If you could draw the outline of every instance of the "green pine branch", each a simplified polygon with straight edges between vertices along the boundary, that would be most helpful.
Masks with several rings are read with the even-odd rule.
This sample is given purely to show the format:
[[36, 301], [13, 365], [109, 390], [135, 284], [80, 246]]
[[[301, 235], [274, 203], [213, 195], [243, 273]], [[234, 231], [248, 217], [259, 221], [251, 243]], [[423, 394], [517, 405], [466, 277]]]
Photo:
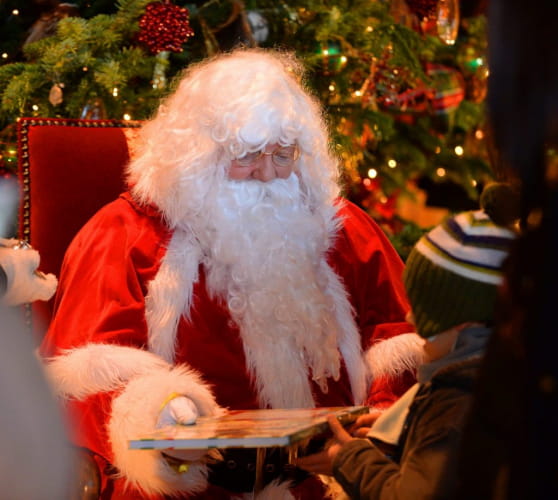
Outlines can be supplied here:
[[[486, 52], [486, 20], [482, 17], [463, 21], [460, 36], [453, 46], [444, 45], [436, 36], [423, 35], [395, 21], [388, 1], [378, 0], [252, 0], [244, 2], [247, 9], [261, 15], [268, 26], [268, 38], [260, 45], [294, 50], [309, 70], [308, 86], [321, 99], [326, 109], [336, 151], [351, 163], [347, 178], [356, 184], [347, 188], [347, 193], [361, 193], [360, 184], [371, 169], [377, 172], [381, 188], [387, 195], [404, 188], [409, 179], [424, 176], [437, 180], [440, 166], [445, 169], [446, 177], [462, 185], [472, 198], [477, 195], [473, 182], [493, 175], [481, 140], [473, 150], [457, 155], [454, 150], [484, 124], [484, 103], [467, 95], [457, 109], [437, 115], [430, 110], [415, 111], [411, 102], [407, 110], [381, 106], [382, 86], [391, 85], [400, 91], [453, 85], [451, 75], [432, 78], [426, 74], [425, 63], [430, 62], [444, 65], [461, 73], [465, 83], [479, 77]], [[186, 42], [182, 53], [171, 54], [166, 67], [168, 83], [166, 89], [153, 89], [152, 81], [156, 58], [137, 43], [138, 20], [151, 0], [116, 0], [109, 11], [87, 8], [81, 12], [92, 12], [91, 17], [66, 18], [60, 21], [55, 34], [23, 47], [23, 60], [0, 65], [0, 129], [22, 115], [79, 117], [88, 101], [96, 98], [102, 101], [108, 118], [121, 118], [127, 112], [136, 120], [151, 116], [162, 94], [172, 89], [174, 78], [189, 64], [210, 55], [224, 44], [225, 27], [238, 6], [231, 0], [209, 0], [193, 3], [177, 0], [172, 3], [188, 8], [195, 35]], [[63, 103], [50, 102], [49, 93], [61, 84]], [[389, 160], [396, 160], [396, 168], [388, 164]]]

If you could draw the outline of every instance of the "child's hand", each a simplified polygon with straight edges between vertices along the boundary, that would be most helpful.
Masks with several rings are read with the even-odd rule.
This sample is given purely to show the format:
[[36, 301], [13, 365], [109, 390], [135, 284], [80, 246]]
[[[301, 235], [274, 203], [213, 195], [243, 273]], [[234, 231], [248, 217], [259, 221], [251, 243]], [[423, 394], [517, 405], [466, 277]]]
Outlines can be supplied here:
[[382, 414], [382, 410], [371, 409], [370, 413], [363, 415], [359, 416], [349, 429], [350, 434], [355, 437], [364, 438], [366, 437], [372, 425], [378, 418]]
[[319, 474], [332, 475], [332, 466], [334, 458], [345, 443], [354, 439], [343, 427], [339, 422], [335, 416], [329, 416], [328, 421], [329, 425], [333, 433], [333, 439], [329, 447], [325, 451], [297, 459], [296, 465], [302, 469], [315, 474]]

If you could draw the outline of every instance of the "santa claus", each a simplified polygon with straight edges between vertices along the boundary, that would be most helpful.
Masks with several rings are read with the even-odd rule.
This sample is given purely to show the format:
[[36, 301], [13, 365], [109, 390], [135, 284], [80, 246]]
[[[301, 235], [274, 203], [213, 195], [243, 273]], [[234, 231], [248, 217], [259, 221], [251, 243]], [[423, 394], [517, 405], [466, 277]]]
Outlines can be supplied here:
[[[421, 342], [404, 320], [408, 307], [401, 283], [403, 264], [382, 232], [364, 212], [339, 197], [338, 164], [329, 147], [327, 130], [320, 106], [301, 84], [301, 66], [292, 55], [256, 49], [241, 49], [189, 67], [175, 91], [144, 126], [128, 169], [129, 191], [97, 213], [78, 234], [67, 253], [61, 274], [55, 314], [42, 348], [51, 375], [75, 422], [75, 442], [95, 453], [102, 472], [103, 498], [157, 498], [167, 495], [190, 498], [227, 499], [250, 494], [253, 483], [229, 484], [204, 452], [129, 450], [128, 440], [170, 423], [193, 423], [199, 415], [215, 415], [228, 409], [297, 408], [367, 404], [380, 408], [388, 405], [412, 383], [412, 373], [421, 355]], [[292, 481], [277, 464], [278, 473], [261, 493], [260, 498], [323, 498], [326, 490], [316, 476]]]

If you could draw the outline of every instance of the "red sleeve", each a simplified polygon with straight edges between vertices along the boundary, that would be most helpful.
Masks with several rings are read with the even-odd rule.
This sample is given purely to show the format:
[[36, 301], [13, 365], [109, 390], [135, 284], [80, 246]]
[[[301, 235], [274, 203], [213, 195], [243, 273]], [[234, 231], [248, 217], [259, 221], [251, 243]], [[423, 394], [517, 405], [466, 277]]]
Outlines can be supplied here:
[[[403, 262], [380, 227], [364, 212], [353, 204], [345, 200], [341, 204], [339, 215], [343, 222], [335, 244], [335, 250], [331, 257], [331, 264], [342, 278], [355, 311], [355, 319], [361, 333], [361, 344], [364, 351], [375, 343], [405, 333], [414, 332], [414, 327], [405, 321], [409, 306], [402, 282]], [[414, 381], [414, 374], [406, 373], [395, 377], [379, 377], [374, 380], [369, 395], [369, 405], [388, 405], [400, 396]]]
[[158, 219], [143, 216], [132, 207], [127, 199], [119, 198], [96, 214], [82, 229], [69, 246], [63, 262], [56, 298], [53, 318], [41, 347], [42, 354], [48, 356], [57, 355], [61, 350], [80, 346], [92, 342], [104, 342], [141, 347], [147, 344], [147, 330], [144, 314], [144, 299], [147, 284], [155, 275], [161, 258], [165, 251], [164, 246], [169, 236], [167, 232], [156, 231], [160, 226]]
[[[121, 198], [102, 209], [82, 228], [69, 247], [63, 263], [55, 305], [54, 315], [41, 347], [42, 355], [48, 357], [59, 355], [63, 350], [80, 347], [90, 343], [106, 343], [143, 348], [147, 343], [147, 328], [145, 320], [144, 299], [147, 284], [156, 273], [160, 255], [164, 250], [163, 241], [157, 235], [157, 219], [141, 216], [125, 199]], [[111, 454], [106, 435], [106, 422], [110, 413], [113, 393], [102, 393], [80, 401], [72, 400], [68, 402], [67, 408], [73, 424], [77, 442], [111, 461]]]
[[388, 407], [396, 401], [400, 397], [417, 381], [414, 373], [408, 370], [399, 375], [390, 377], [386, 376], [379, 377], [373, 380], [370, 390], [368, 399], [366, 402], [367, 405], [380, 409], [384, 409]]

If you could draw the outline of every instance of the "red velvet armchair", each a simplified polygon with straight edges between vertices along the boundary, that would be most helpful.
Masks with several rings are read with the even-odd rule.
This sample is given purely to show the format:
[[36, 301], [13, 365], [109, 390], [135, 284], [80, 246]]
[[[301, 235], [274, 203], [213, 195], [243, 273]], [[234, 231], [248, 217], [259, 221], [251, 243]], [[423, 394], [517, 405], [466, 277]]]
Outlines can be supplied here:
[[[141, 123], [109, 120], [94, 120], [31, 118], [21, 118], [18, 123], [18, 164], [20, 184], [22, 191], [19, 215], [19, 238], [27, 241], [40, 252], [41, 259], [40, 270], [58, 276], [65, 251], [73, 237], [86, 221], [102, 206], [117, 197], [124, 188], [124, 167], [129, 158], [129, 143]], [[44, 333], [52, 315], [53, 299], [47, 303], [35, 302], [30, 309], [29, 323], [35, 333], [40, 336]]]

